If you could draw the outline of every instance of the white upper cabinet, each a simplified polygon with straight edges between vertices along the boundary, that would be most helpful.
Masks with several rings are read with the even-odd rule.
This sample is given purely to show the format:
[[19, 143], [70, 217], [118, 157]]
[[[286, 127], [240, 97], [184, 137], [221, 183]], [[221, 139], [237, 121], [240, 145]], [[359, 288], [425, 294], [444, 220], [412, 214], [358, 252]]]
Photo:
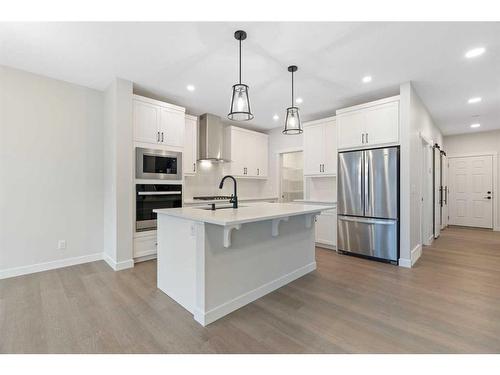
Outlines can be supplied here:
[[369, 148], [379, 146], [394, 145], [399, 144], [399, 130], [400, 126], [399, 117], [399, 96], [397, 96], [337, 111], [337, 123], [338, 149], [342, 150], [354, 148]]
[[184, 143], [183, 156], [183, 175], [194, 175], [197, 170], [197, 151], [198, 129], [198, 124], [197, 117], [188, 115], [186, 115], [185, 118]]
[[152, 99], [134, 95], [133, 101], [134, 103], [134, 141], [138, 142], [182, 148], [184, 144], [185, 112], [184, 108], [162, 102]]
[[268, 135], [261, 133], [240, 128], [233, 126], [226, 127], [225, 150], [225, 157], [231, 161], [225, 167], [225, 172], [234, 176], [252, 178], [267, 178], [268, 170]]
[[304, 124], [304, 175], [335, 175], [337, 168], [337, 141], [336, 122], [334, 118], [327, 118], [329, 119], [320, 120]]
[[138, 142], [152, 143], [156, 143], [160, 142], [160, 133], [158, 125], [159, 123], [160, 109], [159, 107], [142, 101], [134, 100], [134, 140]]
[[161, 143], [165, 145], [176, 147], [183, 147], [184, 143], [185, 119], [185, 115], [184, 111], [169, 109], [171, 108], [160, 108], [160, 129]]

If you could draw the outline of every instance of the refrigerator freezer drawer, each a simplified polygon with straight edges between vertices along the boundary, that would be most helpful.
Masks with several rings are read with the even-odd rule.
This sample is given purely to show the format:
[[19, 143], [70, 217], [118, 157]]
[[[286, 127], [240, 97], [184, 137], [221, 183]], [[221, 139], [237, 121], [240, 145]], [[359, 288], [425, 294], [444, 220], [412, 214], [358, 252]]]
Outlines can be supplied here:
[[398, 235], [397, 237], [398, 224], [397, 220], [375, 219], [356, 217], [352, 217], [338, 216], [337, 224], [338, 230], [338, 250], [389, 260], [393, 261], [397, 261], [398, 251]]

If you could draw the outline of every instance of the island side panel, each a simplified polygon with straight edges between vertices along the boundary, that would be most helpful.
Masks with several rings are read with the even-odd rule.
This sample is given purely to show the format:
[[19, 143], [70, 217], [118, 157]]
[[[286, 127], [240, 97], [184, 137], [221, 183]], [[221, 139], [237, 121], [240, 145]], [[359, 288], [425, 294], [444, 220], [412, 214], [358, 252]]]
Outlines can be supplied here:
[[157, 266], [157, 287], [194, 315], [196, 301], [196, 239], [197, 223], [192, 221], [160, 214], [159, 213], [157, 236], [158, 243]]
[[316, 269], [314, 223], [307, 229], [306, 224], [306, 215], [291, 216], [287, 222], [283, 221], [279, 223], [279, 234], [276, 238], [272, 236], [272, 221], [268, 220], [243, 224], [240, 229], [232, 231], [231, 247], [227, 248], [223, 247], [223, 226], [205, 224], [205, 287], [204, 291], [205, 303], [203, 324], [207, 324]]

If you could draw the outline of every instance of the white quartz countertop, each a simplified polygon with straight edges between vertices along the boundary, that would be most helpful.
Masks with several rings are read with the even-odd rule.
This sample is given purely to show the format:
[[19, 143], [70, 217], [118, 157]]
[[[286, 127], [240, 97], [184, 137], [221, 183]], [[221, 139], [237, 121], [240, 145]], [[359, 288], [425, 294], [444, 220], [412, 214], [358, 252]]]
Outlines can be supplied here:
[[199, 207], [187, 207], [153, 210], [160, 215], [167, 215], [184, 219], [214, 224], [224, 226], [234, 225], [294, 216], [319, 213], [322, 211], [335, 208], [334, 206], [324, 205], [297, 203], [277, 203], [257, 202], [255, 203], [240, 203], [238, 209], [228, 208], [213, 211], [204, 209]]
[[327, 205], [331, 205], [336, 207], [337, 203], [336, 201], [320, 200], [315, 200], [301, 199], [299, 200], [294, 200], [294, 202], [304, 203], [309, 204], [316, 204]]
[[[183, 203], [193, 205], [191, 204], [201, 205], [205, 205], [213, 203], [225, 203], [229, 202], [229, 199], [225, 200], [197, 200], [190, 198], [183, 200]], [[258, 197], [239, 197], [238, 195], [238, 200], [239, 202], [252, 201], [261, 201], [278, 200], [278, 196]]]

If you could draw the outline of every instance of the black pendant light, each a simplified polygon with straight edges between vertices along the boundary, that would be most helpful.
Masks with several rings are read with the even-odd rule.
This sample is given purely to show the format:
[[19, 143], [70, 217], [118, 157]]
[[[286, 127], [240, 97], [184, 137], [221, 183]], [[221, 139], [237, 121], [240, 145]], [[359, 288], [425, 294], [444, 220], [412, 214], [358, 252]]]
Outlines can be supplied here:
[[298, 69], [298, 67], [294, 65], [288, 67], [288, 71], [292, 73], [292, 93], [291, 97], [292, 101], [291, 107], [287, 108], [287, 112], [286, 116], [285, 125], [283, 132], [286, 135], [292, 135], [301, 134], [303, 131], [300, 119], [299, 112], [299, 108], [294, 105], [294, 74]]
[[251, 112], [249, 99], [248, 95], [248, 91], [249, 87], [246, 85], [241, 83], [241, 42], [246, 39], [247, 35], [245, 31], [239, 30], [234, 33], [235, 39], [239, 41], [239, 83], [232, 86], [232, 95], [230, 112], [227, 117], [231, 120], [236, 121], [246, 121], [250, 120], [254, 118], [254, 116]]

